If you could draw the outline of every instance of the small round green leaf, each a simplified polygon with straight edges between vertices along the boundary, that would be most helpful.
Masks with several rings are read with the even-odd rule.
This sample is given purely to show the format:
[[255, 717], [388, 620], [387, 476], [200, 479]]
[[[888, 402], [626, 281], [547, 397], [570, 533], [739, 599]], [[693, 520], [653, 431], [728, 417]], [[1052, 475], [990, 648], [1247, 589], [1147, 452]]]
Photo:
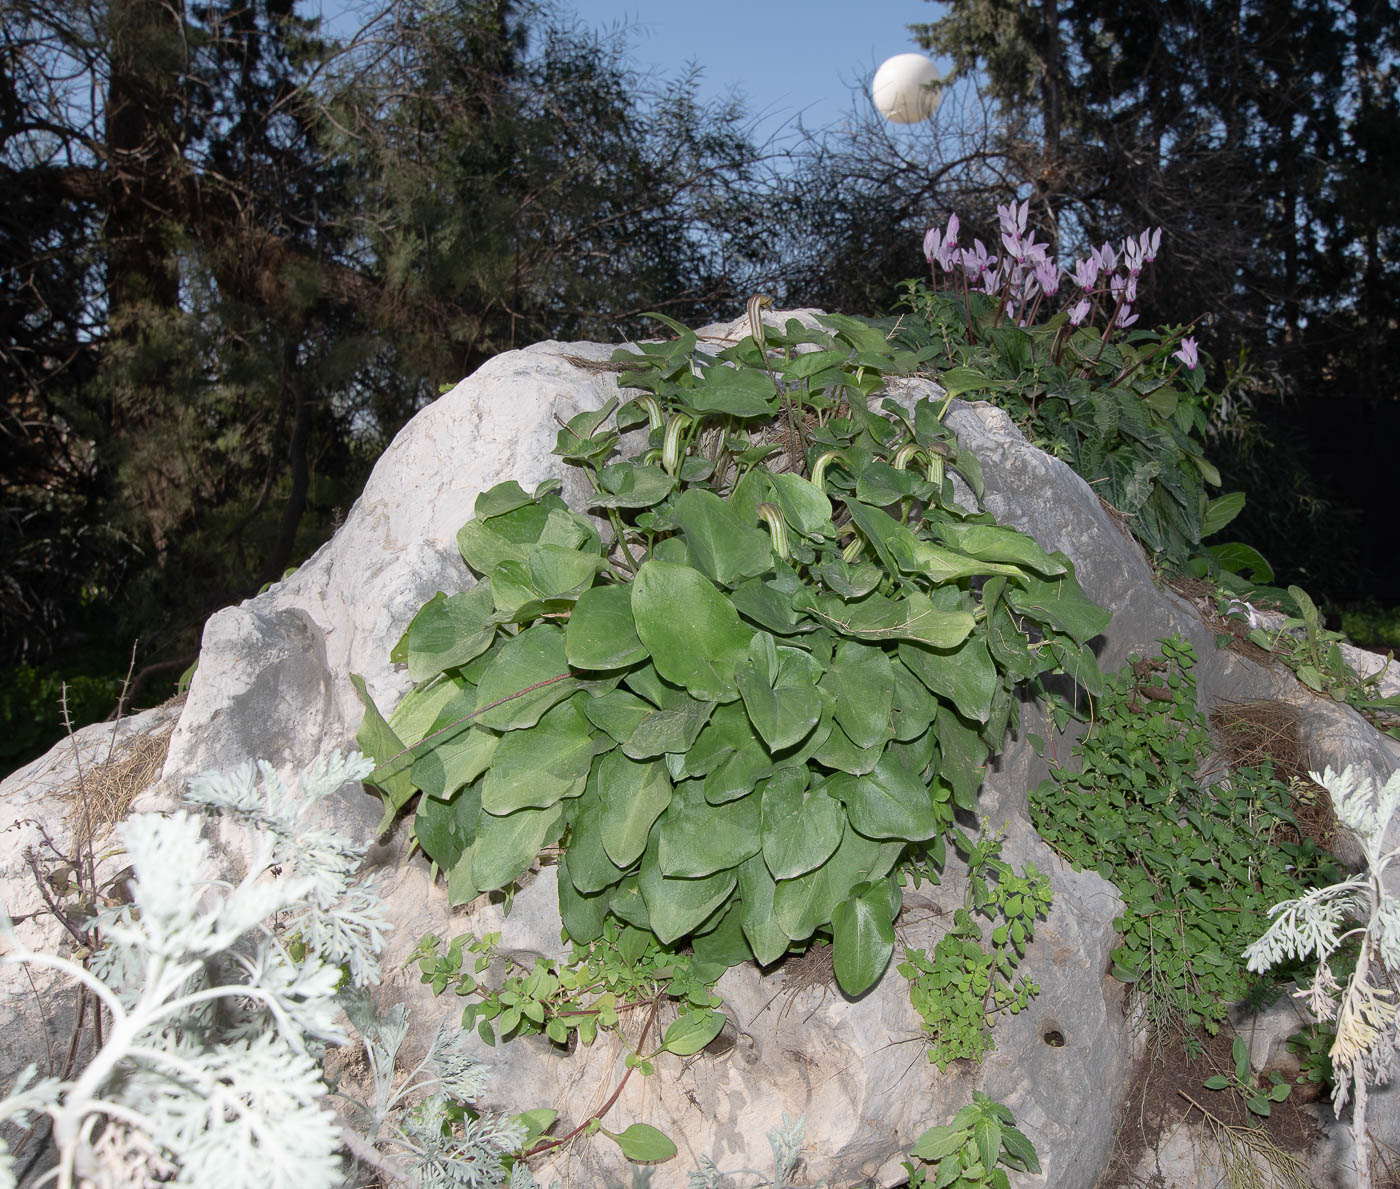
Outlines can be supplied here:
[[662, 1042], [663, 1049], [677, 1056], [689, 1056], [698, 1052], [711, 1042], [722, 1030], [726, 1017], [722, 1012], [710, 1010], [698, 1011], [688, 1011], [673, 1022], [667, 1029]]

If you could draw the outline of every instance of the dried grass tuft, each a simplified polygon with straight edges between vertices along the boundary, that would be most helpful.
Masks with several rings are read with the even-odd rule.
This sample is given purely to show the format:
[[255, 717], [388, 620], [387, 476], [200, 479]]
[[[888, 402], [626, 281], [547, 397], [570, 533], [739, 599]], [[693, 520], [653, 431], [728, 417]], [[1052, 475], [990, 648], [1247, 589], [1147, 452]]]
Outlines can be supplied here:
[[96, 838], [126, 817], [134, 800], [159, 779], [164, 766], [174, 728], [173, 722], [169, 727], [156, 733], [136, 735], [120, 742], [107, 760], [83, 771], [81, 782], [75, 782], [69, 791], [74, 800], [65, 818], [73, 830], [74, 853], [83, 853]]
[[1276, 777], [1288, 784], [1292, 810], [1303, 836], [1311, 838], [1322, 848], [1329, 849], [1339, 829], [1330, 798], [1310, 777], [1308, 757], [1302, 741], [1301, 714], [1295, 706], [1279, 700], [1257, 699], [1219, 704], [1210, 713], [1210, 724], [1231, 767], [1260, 767], [1269, 762]]

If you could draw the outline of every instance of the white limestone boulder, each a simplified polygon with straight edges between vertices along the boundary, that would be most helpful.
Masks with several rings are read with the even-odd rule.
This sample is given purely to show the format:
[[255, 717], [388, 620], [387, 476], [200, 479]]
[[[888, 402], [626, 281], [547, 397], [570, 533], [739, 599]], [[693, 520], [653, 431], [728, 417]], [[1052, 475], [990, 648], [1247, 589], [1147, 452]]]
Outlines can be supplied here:
[[[613, 1130], [646, 1121], [676, 1140], [680, 1156], [655, 1168], [656, 1189], [682, 1185], [702, 1157], [724, 1168], [767, 1168], [769, 1132], [785, 1115], [807, 1117], [806, 1176], [834, 1186], [899, 1184], [901, 1161], [924, 1128], [950, 1120], [977, 1088], [1006, 1103], [1036, 1146], [1053, 1189], [1091, 1189], [1113, 1146], [1117, 1110], [1138, 1051], [1123, 1009], [1124, 987], [1106, 975], [1120, 905], [1113, 888], [1092, 872], [1075, 873], [1040, 843], [1026, 815], [1026, 793], [1048, 769], [1023, 740], [1014, 739], [989, 771], [981, 802], [994, 827], [1007, 826], [1003, 858], [1049, 873], [1056, 900], [1048, 921], [1040, 922], [1023, 966], [1042, 990], [1028, 1011], [999, 1022], [995, 1050], [980, 1065], [941, 1073], [926, 1060], [918, 1020], [893, 962], [880, 983], [856, 1003], [829, 985], [792, 991], [793, 970], [732, 969], [722, 979], [728, 1042], [683, 1061], [663, 1055], [652, 1078], [632, 1076], [604, 1123]], [[551, 341], [499, 356], [420, 413], [391, 444], [337, 535], [292, 576], [207, 622], [200, 663], [169, 748], [164, 784], [148, 803], [162, 805], [192, 775], [252, 758], [299, 766], [326, 748], [351, 746], [363, 709], [348, 678], [362, 675], [377, 703], [387, 710], [411, 684], [388, 653], [418, 608], [436, 592], [460, 590], [473, 581], [455, 546], [479, 492], [512, 478], [528, 489], [557, 475], [576, 507], [583, 479], [551, 454], [559, 424], [583, 409], [597, 409], [618, 391], [612, 375], [577, 363], [607, 360], [612, 348]], [[1313, 698], [1284, 671], [1216, 650], [1213, 633], [1186, 601], [1156, 586], [1142, 553], [1069, 467], [1029, 446], [1003, 412], [955, 401], [947, 417], [963, 444], [979, 454], [986, 480], [986, 508], [1074, 561], [1086, 593], [1115, 613], [1099, 652], [1106, 671], [1174, 631], [1192, 638], [1202, 698], [1280, 697], [1296, 702], [1304, 716], [1314, 764], [1363, 762], [1383, 776], [1400, 753], [1347, 708]], [[369, 855], [395, 926], [385, 958], [383, 1001], [409, 1004], [419, 1045], [441, 1018], [460, 1014], [456, 998], [432, 999], [411, 968], [399, 968], [423, 934], [501, 931], [506, 951], [558, 956], [560, 943], [553, 868], [546, 866], [516, 896], [510, 914], [487, 900], [454, 911], [421, 856], [407, 857], [406, 830], [375, 844]], [[550, 1105], [561, 1112], [556, 1134], [583, 1122], [619, 1082], [622, 1047], [606, 1036], [568, 1057], [537, 1037], [480, 1050], [494, 1071], [483, 1107], [512, 1111]], [[897, 928], [901, 942], [932, 950], [962, 895], [956, 861], [941, 887], [910, 894]], [[627, 1184], [617, 1149], [599, 1137], [573, 1145], [538, 1172], [542, 1184]], [[381, 811], [377, 799], [352, 789], [330, 801], [327, 823], [368, 840]], [[736, 339], [748, 332], [744, 320], [704, 330], [710, 342]], [[908, 400], [942, 393], [924, 380], [899, 385]], [[0, 1078], [32, 1058], [11, 1046]], [[43, 804], [42, 789], [7, 794]]]

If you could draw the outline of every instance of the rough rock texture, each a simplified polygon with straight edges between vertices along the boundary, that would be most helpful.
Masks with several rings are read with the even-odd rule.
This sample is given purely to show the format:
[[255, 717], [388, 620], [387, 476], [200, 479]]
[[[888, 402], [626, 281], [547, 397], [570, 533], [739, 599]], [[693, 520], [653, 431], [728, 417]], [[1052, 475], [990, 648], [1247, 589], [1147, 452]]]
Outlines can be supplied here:
[[[830, 984], [791, 991], [792, 970], [731, 969], [720, 983], [734, 1043], [683, 1061], [666, 1055], [651, 1078], [633, 1077], [605, 1121], [614, 1131], [643, 1120], [673, 1136], [681, 1155], [655, 1171], [657, 1189], [681, 1185], [702, 1156], [727, 1169], [768, 1166], [766, 1133], [786, 1114], [807, 1116], [806, 1176], [836, 1186], [898, 1183], [909, 1144], [924, 1128], [950, 1119], [977, 1087], [1007, 1103], [1040, 1152], [1047, 1186], [1090, 1189], [1106, 1161], [1137, 1046], [1124, 1018], [1122, 986], [1106, 976], [1119, 900], [1097, 874], [1072, 872], [1038, 841], [1026, 815], [1026, 793], [1047, 771], [1025, 742], [1014, 739], [988, 774], [981, 802], [993, 826], [1007, 826], [1003, 856], [1018, 868], [1031, 859], [1051, 878], [1056, 900], [1025, 961], [1042, 992], [1026, 1012], [998, 1023], [995, 1049], [978, 1068], [940, 1072], [928, 1063], [905, 983], [892, 967], [872, 993], [851, 1004]], [[206, 626], [199, 668], [172, 742], [162, 788], [145, 803], [158, 808], [192, 774], [262, 756], [279, 764], [302, 764], [328, 746], [349, 746], [362, 714], [348, 675], [362, 674], [379, 705], [391, 706], [410, 683], [388, 660], [389, 650], [420, 605], [437, 590], [453, 591], [471, 583], [454, 541], [479, 492], [509, 478], [531, 489], [548, 475], [563, 475], [569, 499], [582, 481], [550, 454], [558, 424], [580, 410], [600, 407], [616, 390], [612, 375], [581, 369], [564, 356], [607, 360], [609, 346], [547, 342], [496, 358], [416, 417], [387, 450], [339, 534], [292, 576], [257, 598], [214, 615]], [[1214, 634], [1190, 603], [1156, 586], [1143, 556], [1088, 487], [1063, 464], [1030, 447], [999, 409], [954, 402], [948, 421], [983, 462], [989, 511], [1072, 558], [1086, 592], [1115, 613], [1099, 651], [1106, 671], [1173, 631], [1193, 638], [1203, 702], [1275, 696], [1300, 707], [1312, 765], [1360, 763], [1383, 776], [1400, 763], [1400, 751], [1348, 709], [1308, 693], [1287, 671], [1216, 649]], [[546, 867], [516, 896], [508, 918], [494, 902], [454, 911], [398, 831], [369, 855], [395, 922], [381, 998], [410, 1004], [418, 1042], [459, 1004], [433, 1000], [400, 963], [423, 934], [503, 931], [505, 949], [522, 956], [561, 954], [553, 869]], [[557, 1134], [581, 1121], [608, 1096], [623, 1072], [618, 1043], [606, 1037], [567, 1058], [537, 1037], [481, 1052], [496, 1069], [484, 1106], [516, 1110], [550, 1104], [561, 1111]], [[963, 887], [952, 863], [942, 887], [910, 894], [898, 928], [905, 943], [932, 949]], [[628, 1180], [613, 1145], [597, 1138], [571, 1148], [539, 1173], [543, 1183], [590, 1185]], [[366, 837], [379, 815], [378, 799], [347, 794], [328, 811], [334, 825]], [[1388, 1094], [1372, 1099], [1381, 1138], [1400, 1142], [1400, 1112]], [[701, 331], [716, 342], [746, 334], [743, 320]], [[925, 381], [901, 385], [904, 400], [941, 392]], [[5, 1049], [11, 1070], [29, 1058]], [[1027, 728], [1045, 733], [1031, 706]]]
[[[91, 794], [93, 812], [102, 817], [102, 768], [111, 760], [121, 761], [140, 740], [168, 735], [180, 714], [179, 704], [168, 704], [121, 720], [119, 724], [95, 724], [80, 730], [45, 755], [0, 780], [0, 903], [14, 922], [17, 934], [26, 944], [69, 955], [73, 946], [50, 914], [39, 880], [45, 876], [48, 896], [62, 907], [66, 900], [60, 856], [75, 857], [74, 841], [84, 790]], [[0, 967], [0, 1085], [7, 1093], [15, 1075], [31, 1062], [39, 1062], [42, 1070], [58, 1070], [65, 1060], [75, 1025], [76, 995], [53, 970], [23, 970], [7, 965]], [[109, 830], [94, 822], [97, 853]]]

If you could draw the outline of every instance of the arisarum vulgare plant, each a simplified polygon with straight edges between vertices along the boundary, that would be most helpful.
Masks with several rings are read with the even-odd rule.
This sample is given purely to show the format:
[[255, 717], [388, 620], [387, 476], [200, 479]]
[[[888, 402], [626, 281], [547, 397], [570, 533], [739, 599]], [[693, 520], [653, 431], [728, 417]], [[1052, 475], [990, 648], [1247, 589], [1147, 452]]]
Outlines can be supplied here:
[[1162, 249], [1163, 229], [1149, 227], [1116, 243], [1104, 242], [1065, 267], [1036, 236], [1028, 200], [997, 206], [997, 255], [976, 238], [971, 249], [959, 248], [960, 220], [954, 215], [924, 238], [931, 282], [906, 281], [903, 303], [910, 310], [891, 331], [897, 339], [929, 354], [927, 368], [953, 395], [972, 394], [1002, 404], [1032, 440], [1069, 462], [1107, 503], [1124, 516], [1143, 545], [1170, 569], [1185, 570], [1189, 562], [1218, 572], [1220, 564], [1202, 539], [1223, 527], [1242, 505], [1240, 497], [1209, 498], [1205, 487], [1221, 482], [1201, 447], [1211, 400], [1190, 325], [1152, 333], [1136, 329], [1140, 316], [1135, 308], [1140, 278]]

